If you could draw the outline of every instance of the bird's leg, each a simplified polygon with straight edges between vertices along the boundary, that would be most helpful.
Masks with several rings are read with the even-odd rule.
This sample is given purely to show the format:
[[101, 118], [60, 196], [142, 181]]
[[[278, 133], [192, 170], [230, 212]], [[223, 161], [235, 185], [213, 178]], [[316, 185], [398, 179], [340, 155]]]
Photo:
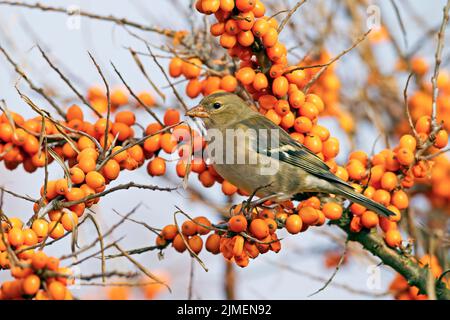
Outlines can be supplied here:
[[[253, 209], [254, 208], [258, 206], [258, 204], [255, 205], [254, 203], [262, 199], [260, 199], [254, 202], [253, 203], [253, 199], [258, 191], [265, 188], [270, 186], [272, 184], [267, 184], [269, 185], [261, 186], [259, 187], [254, 190], [247, 200], [244, 200], [242, 203], [241, 209], [245, 216], [248, 218], [248, 217], [251, 213]], [[261, 204], [265, 202], [266, 200], [261, 203]], [[274, 196], [269, 196], [272, 197]]]

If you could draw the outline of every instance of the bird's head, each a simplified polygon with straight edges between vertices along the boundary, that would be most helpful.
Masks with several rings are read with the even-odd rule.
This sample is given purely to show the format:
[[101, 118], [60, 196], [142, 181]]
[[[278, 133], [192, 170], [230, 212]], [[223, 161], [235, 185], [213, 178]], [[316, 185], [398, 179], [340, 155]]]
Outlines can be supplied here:
[[217, 92], [202, 99], [199, 105], [187, 111], [186, 115], [195, 118], [201, 118], [207, 128], [214, 127], [228, 127], [226, 126], [242, 118], [247, 113], [252, 111], [244, 101], [238, 95], [226, 92]]

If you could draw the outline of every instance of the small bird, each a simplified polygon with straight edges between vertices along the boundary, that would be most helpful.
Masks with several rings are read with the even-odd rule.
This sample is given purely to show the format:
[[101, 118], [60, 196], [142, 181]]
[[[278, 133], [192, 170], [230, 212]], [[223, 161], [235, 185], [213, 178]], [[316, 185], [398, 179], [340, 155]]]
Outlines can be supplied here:
[[201, 118], [208, 132], [208, 150], [214, 169], [226, 180], [250, 194], [254, 193], [261, 198], [267, 198], [279, 202], [295, 198], [302, 194], [309, 193], [323, 193], [341, 196], [381, 215], [386, 216], [395, 215], [389, 209], [357, 192], [352, 186], [332, 173], [327, 165], [318, 157], [306, 147], [292, 138], [288, 133], [261, 114], [251, 108], [245, 101], [235, 94], [224, 92], [218, 92], [203, 98], [199, 105], [187, 111], [186, 115], [195, 118]]

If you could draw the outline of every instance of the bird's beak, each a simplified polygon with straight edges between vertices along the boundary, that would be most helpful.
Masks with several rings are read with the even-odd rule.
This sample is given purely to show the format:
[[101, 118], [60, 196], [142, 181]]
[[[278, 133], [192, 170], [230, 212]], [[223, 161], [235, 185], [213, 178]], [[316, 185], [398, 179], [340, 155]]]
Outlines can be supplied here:
[[192, 108], [186, 112], [186, 115], [190, 117], [207, 118], [209, 118], [209, 116], [205, 109], [202, 105], [199, 105]]

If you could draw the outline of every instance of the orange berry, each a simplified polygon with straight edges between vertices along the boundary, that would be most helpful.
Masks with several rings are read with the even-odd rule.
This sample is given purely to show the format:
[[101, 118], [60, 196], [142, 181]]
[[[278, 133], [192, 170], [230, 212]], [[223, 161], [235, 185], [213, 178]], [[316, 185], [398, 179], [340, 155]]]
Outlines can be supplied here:
[[78, 225], [78, 216], [73, 212], [69, 212], [71, 213], [65, 213], [63, 214], [61, 219], [61, 223], [63, 227], [66, 231], [71, 231], [75, 228], [74, 227]]
[[318, 153], [322, 151], [322, 147], [323, 147], [321, 139], [318, 136], [314, 135], [306, 135], [304, 141], [304, 145], [310, 150], [315, 153]]
[[202, 61], [197, 58], [192, 58], [187, 61], [183, 61], [182, 66], [182, 72], [184, 76], [188, 79], [191, 79], [196, 78], [200, 75], [201, 71]]
[[127, 126], [131, 126], [135, 124], [136, 119], [135, 114], [131, 111], [121, 111], [117, 113], [115, 117], [115, 122], [120, 123], [126, 124]]
[[379, 220], [378, 216], [375, 212], [367, 210], [367, 211], [364, 212], [361, 217], [361, 224], [366, 228], [370, 229], [377, 226], [379, 222]]
[[312, 207], [308, 206], [307, 206], [300, 208], [299, 213], [300, 219], [301, 217], [302, 222], [308, 225], [313, 225], [317, 223], [319, 219], [320, 218], [317, 210]]
[[186, 246], [181, 235], [179, 234], [177, 234], [173, 240], [172, 244], [176, 251], [180, 252], [181, 253], [185, 251], [186, 250]]
[[398, 247], [401, 245], [402, 239], [401, 233], [396, 229], [389, 229], [385, 234], [385, 240], [387, 244], [391, 247]]
[[196, 234], [197, 234], [197, 224], [194, 222], [190, 220], [186, 220], [182, 225], [181, 230], [184, 236], [192, 236]]
[[418, 133], [422, 133], [429, 134], [431, 129], [431, 117], [429, 116], [421, 116], [417, 121], [415, 126]]
[[397, 175], [392, 172], [385, 172], [382, 177], [381, 180], [381, 187], [386, 190], [389, 191], [391, 191], [397, 186], [398, 182]]
[[267, 78], [264, 73], [257, 73], [254, 78], [253, 82], [253, 86], [255, 90], [260, 91], [267, 88], [269, 83], [268, 82]]
[[67, 121], [70, 121], [76, 119], [83, 121], [83, 117], [84, 118], [82, 109], [77, 105], [73, 104], [75, 105], [70, 106], [67, 111], [66, 113], [66, 117]]
[[302, 230], [303, 222], [301, 218], [298, 214], [292, 214], [286, 219], [285, 226], [287, 231], [292, 234], [296, 234], [300, 232]]
[[[200, 235], [204, 235], [208, 234], [211, 230], [210, 227], [213, 226], [212, 225], [209, 219], [205, 217], [201, 216], [199, 217], [194, 218], [194, 222], [198, 223], [197, 224], [197, 233]], [[208, 226], [209, 228], [207, 228]]]
[[272, 92], [273, 92], [275, 96], [279, 97], [279, 98], [284, 96], [287, 94], [289, 86], [289, 83], [286, 77], [282, 76], [276, 77], [272, 84]]
[[172, 59], [171, 60], [169, 64], [169, 72], [170, 76], [175, 78], [180, 76], [182, 73], [183, 60], [177, 57], [176, 57]]
[[46, 254], [42, 251], [36, 251], [33, 256], [31, 261], [32, 267], [36, 270], [43, 269], [46, 265], [48, 261], [48, 258]]
[[236, 79], [234, 76], [230, 75], [226, 75], [221, 79], [220, 88], [228, 92], [234, 92], [236, 89], [238, 84]]
[[48, 292], [51, 299], [56, 300], [64, 300], [64, 299], [66, 296], [66, 291], [67, 289], [61, 282], [57, 281], [52, 281], [48, 286]]
[[34, 274], [30, 274], [32, 275], [27, 276], [22, 283], [22, 287], [24, 294], [31, 296], [36, 294], [38, 291], [40, 287], [41, 282], [39, 277]]
[[274, 46], [278, 41], [278, 33], [276, 29], [272, 27], [268, 29], [262, 38], [262, 39], [264, 46], [268, 48]]
[[442, 148], [446, 147], [448, 143], [448, 139], [449, 139], [447, 131], [444, 129], [440, 129], [436, 134], [435, 138], [434, 147], [441, 149]]
[[391, 199], [392, 204], [400, 210], [402, 210], [406, 209], [409, 205], [409, 201], [408, 196], [405, 191], [401, 190], [397, 190], [399, 191], [395, 191], [392, 195], [392, 201]]
[[416, 150], [417, 143], [416, 139], [412, 135], [406, 134], [400, 138], [399, 144], [400, 148], [405, 148], [413, 152]]
[[252, 68], [248, 67], [244, 67], [244, 68], [239, 69], [236, 74], [236, 78], [243, 84], [245, 85], [249, 85], [253, 83], [254, 80], [256, 75], [254, 70]]
[[262, 239], [266, 238], [269, 234], [269, 229], [267, 224], [264, 220], [260, 219], [254, 219], [250, 224], [249, 231], [258, 239]]
[[389, 205], [391, 200], [391, 196], [389, 192], [385, 190], [381, 189], [377, 189], [379, 190], [376, 190], [373, 196], [373, 200], [385, 206], [387, 206]]
[[405, 148], [401, 148], [397, 150], [397, 160], [401, 165], [408, 166], [412, 164], [414, 162], [415, 158], [414, 154], [413, 153], [410, 149]]
[[159, 157], [155, 157], [153, 160], [148, 163], [147, 168], [147, 172], [152, 176], [160, 176], [165, 174], [166, 170], [166, 163], [164, 159]]
[[336, 220], [341, 218], [342, 216], [343, 211], [342, 206], [337, 203], [332, 202], [328, 202], [323, 205], [322, 211], [326, 218], [332, 220]]
[[23, 232], [20, 228], [14, 227], [10, 229], [8, 233], [8, 243], [12, 246], [16, 247], [20, 246], [24, 243], [25, 239]]
[[205, 247], [207, 251], [213, 254], [217, 254], [220, 253], [220, 241], [221, 237], [219, 235], [215, 234], [212, 234], [208, 236], [208, 237], [205, 244]]
[[195, 254], [199, 254], [201, 252], [203, 245], [203, 241], [201, 237], [197, 235], [193, 236], [194, 237], [189, 238], [188, 242], [189, 246]]
[[113, 180], [117, 179], [120, 173], [120, 166], [118, 162], [116, 160], [112, 159], [107, 161], [102, 170], [102, 173], [105, 178], [109, 180]]
[[57, 239], [61, 238], [64, 234], [64, 228], [62, 224], [56, 221], [51, 221], [49, 224], [49, 234], [52, 239]]
[[169, 109], [165, 112], [164, 117], [164, 124], [167, 126], [169, 126], [177, 124], [179, 121], [180, 123], [180, 114], [178, 110], [173, 109]]
[[226, 180], [225, 179], [222, 183], [222, 192], [226, 195], [230, 196], [237, 192], [238, 188]]
[[237, 233], [244, 232], [247, 228], [248, 223], [247, 222], [246, 218], [242, 215], [234, 215], [236, 216], [232, 216], [228, 222], [229, 228], [232, 231]]
[[47, 236], [48, 232], [48, 222], [43, 219], [37, 219], [33, 221], [32, 225], [32, 229], [36, 234], [39, 238], [43, 238], [43, 237]]
[[61, 195], [65, 194], [68, 190], [69, 189], [68, 185], [68, 181], [65, 179], [60, 179], [56, 181], [55, 188], [57, 189], [55, 189], [58, 194]]

